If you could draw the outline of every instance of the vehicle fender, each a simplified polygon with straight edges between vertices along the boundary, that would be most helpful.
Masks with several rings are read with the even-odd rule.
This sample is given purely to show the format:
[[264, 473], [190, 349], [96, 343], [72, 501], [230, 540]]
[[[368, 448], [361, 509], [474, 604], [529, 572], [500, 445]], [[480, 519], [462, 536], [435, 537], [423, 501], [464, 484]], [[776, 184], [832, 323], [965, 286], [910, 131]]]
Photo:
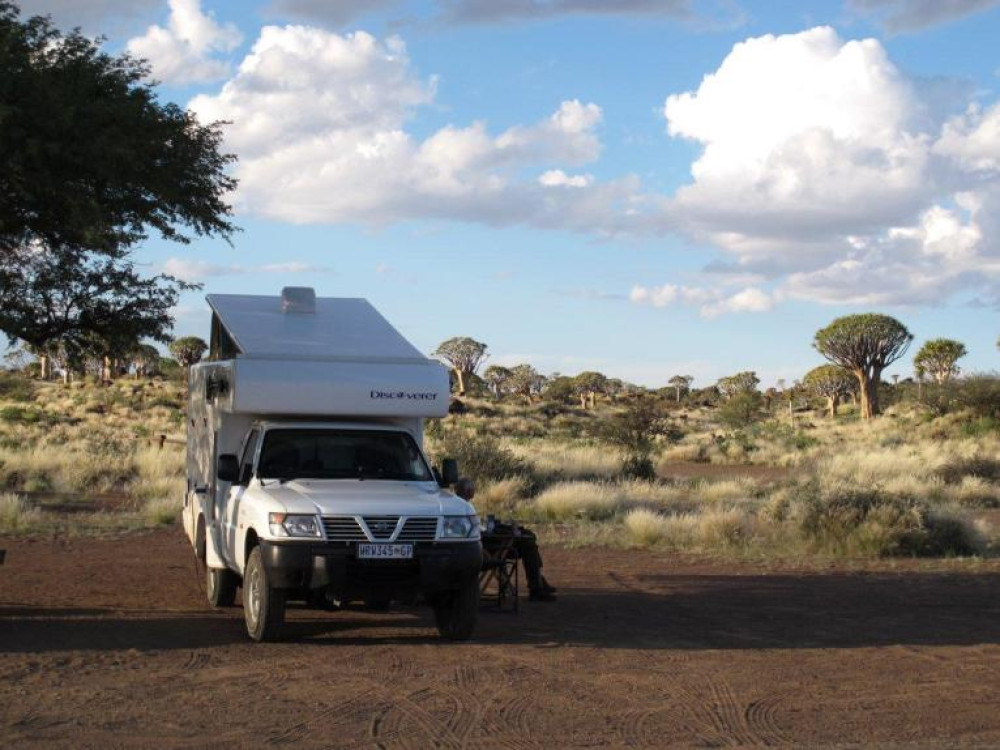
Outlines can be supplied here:
[[220, 526], [218, 523], [213, 523], [208, 521], [206, 515], [206, 558], [205, 563], [207, 567], [214, 569], [228, 569], [227, 565], [221, 556], [219, 548]]

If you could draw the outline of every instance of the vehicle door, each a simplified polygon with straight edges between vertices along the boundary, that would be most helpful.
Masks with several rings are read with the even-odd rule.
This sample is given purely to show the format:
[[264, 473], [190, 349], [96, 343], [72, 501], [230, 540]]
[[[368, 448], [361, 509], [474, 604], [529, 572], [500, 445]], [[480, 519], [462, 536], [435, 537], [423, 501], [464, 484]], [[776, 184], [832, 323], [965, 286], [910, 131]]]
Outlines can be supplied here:
[[239, 481], [231, 484], [226, 495], [223, 513], [224, 534], [226, 541], [225, 547], [231, 558], [227, 561], [242, 571], [242, 552], [243, 542], [239, 529], [240, 506], [252, 475], [253, 464], [260, 433], [259, 428], [252, 428], [244, 440], [240, 455], [240, 472]]

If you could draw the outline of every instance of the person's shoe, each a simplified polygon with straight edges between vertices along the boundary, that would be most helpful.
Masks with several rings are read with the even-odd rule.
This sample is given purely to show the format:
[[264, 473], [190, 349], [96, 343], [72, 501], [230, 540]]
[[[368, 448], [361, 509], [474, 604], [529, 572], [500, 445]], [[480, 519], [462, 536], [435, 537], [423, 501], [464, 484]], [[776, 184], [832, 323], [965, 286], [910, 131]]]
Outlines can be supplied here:
[[529, 601], [551, 602], [556, 600], [555, 594], [551, 591], [544, 589], [537, 589], [529, 591]]
[[552, 586], [547, 580], [544, 576], [541, 576], [541, 583], [540, 590], [544, 591], [551, 594], [555, 594], [557, 591], [556, 587]]

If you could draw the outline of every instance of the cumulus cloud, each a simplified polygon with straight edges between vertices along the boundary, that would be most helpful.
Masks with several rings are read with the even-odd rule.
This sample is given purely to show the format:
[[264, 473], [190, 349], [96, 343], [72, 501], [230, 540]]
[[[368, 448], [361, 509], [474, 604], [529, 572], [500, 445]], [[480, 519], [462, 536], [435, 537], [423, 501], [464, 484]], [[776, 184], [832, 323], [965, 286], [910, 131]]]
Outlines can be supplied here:
[[226, 129], [227, 146], [239, 154], [237, 201], [242, 210], [291, 222], [362, 222], [381, 224], [402, 219], [436, 217], [500, 224], [528, 223], [538, 226], [579, 227], [599, 231], [613, 220], [613, 207], [636, 193], [634, 177], [599, 185], [567, 176], [564, 181], [577, 186], [570, 197], [554, 175], [543, 181], [525, 178], [523, 170], [589, 163], [598, 157], [602, 148], [596, 132], [603, 117], [598, 105], [568, 99], [540, 121], [492, 134], [484, 121], [444, 127], [420, 140], [406, 128], [418, 108], [434, 102], [436, 79], [421, 79], [412, 71], [403, 41], [395, 37], [379, 40], [365, 32], [340, 35], [315, 28], [270, 26], [265, 28], [234, 76], [215, 94], [196, 97], [189, 106], [203, 120], [226, 120], [234, 123]]
[[[784, 36], [763, 36], [737, 44], [715, 72], [706, 76], [697, 90], [669, 96], [663, 108], [670, 135], [698, 142], [703, 149], [691, 168], [692, 181], [663, 202], [663, 212], [695, 239], [723, 250], [734, 262], [716, 264], [721, 297], [739, 276], [755, 275], [771, 281], [776, 291], [770, 298], [747, 293], [727, 304], [708, 302], [706, 313], [763, 309], [785, 296], [833, 304], [940, 304], [959, 291], [994, 288], [1000, 280], [996, 266], [1000, 151], [1000, 108], [974, 106], [950, 119], [934, 108], [949, 97], [931, 96], [900, 72], [877, 40], [842, 41], [834, 30], [824, 27]], [[661, 286], [661, 299], [686, 294]]]
[[848, 5], [854, 11], [875, 17], [889, 32], [903, 32], [914, 31], [948, 22], [1000, 5], [1000, 0], [849, 0]]
[[200, 0], [169, 0], [170, 14], [167, 26], [154, 25], [149, 27], [144, 35], [130, 39], [127, 46], [129, 52], [150, 62], [155, 76], [165, 82], [179, 85], [216, 80], [226, 76], [230, 69], [229, 63], [215, 55], [232, 52], [243, 40], [234, 23], [218, 24], [212, 15], [202, 12]]
[[570, 175], [562, 170], [557, 169], [547, 171], [538, 177], [538, 182], [542, 185], [548, 187], [560, 187], [560, 186], [577, 188], [590, 186], [594, 181], [593, 175], [588, 174]]

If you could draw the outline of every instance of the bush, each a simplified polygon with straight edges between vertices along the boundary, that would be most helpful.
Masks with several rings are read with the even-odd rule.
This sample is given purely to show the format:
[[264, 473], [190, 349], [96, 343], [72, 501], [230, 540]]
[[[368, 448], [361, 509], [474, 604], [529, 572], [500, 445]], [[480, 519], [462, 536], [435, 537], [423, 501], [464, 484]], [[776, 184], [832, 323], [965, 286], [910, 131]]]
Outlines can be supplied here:
[[983, 541], [969, 523], [955, 516], [933, 511], [926, 505], [908, 498], [887, 496], [880, 489], [858, 488], [844, 488], [823, 496], [816, 493], [800, 499], [798, 510], [799, 529], [808, 540], [821, 549], [842, 554], [875, 554], [881, 556], [963, 556], [975, 554], [983, 549]]
[[33, 400], [35, 396], [35, 384], [30, 380], [16, 373], [0, 371], [0, 399], [25, 402]]
[[489, 436], [469, 436], [457, 430], [446, 431], [440, 441], [439, 458], [453, 458], [458, 461], [460, 473], [478, 484], [499, 481], [512, 478], [523, 477], [532, 485], [536, 483], [534, 467], [529, 463], [502, 446], [496, 438]]
[[739, 428], [746, 427], [760, 420], [763, 399], [759, 392], [743, 392], [734, 396], [719, 407], [717, 417], [721, 423], [732, 428]]
[[980, 455], [966, 458], [953, 458], [939, 468], [936, 473], [944, 481], [949, 484], [960, 484], [965, 477], [975, 477], [993, 482], [1000, 481], [1000, 460], [990, 457]]

